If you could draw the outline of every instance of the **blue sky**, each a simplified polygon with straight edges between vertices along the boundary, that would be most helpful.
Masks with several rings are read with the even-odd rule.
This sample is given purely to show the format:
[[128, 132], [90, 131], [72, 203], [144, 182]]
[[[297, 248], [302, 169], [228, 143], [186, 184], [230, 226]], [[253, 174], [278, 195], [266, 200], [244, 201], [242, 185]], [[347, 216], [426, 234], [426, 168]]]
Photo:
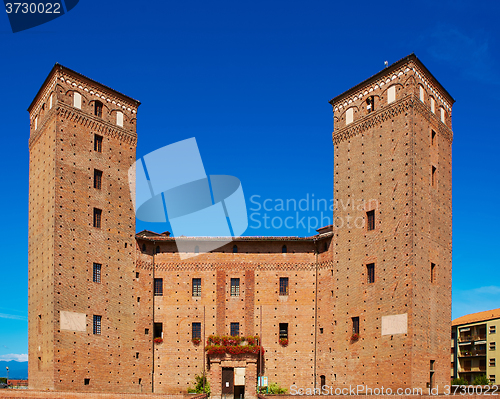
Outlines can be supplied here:
[[[27, 108], [55, 61], [142, 101], [138, 116], [138, 158], [162, 146], [195, 136], [208, 174], [229, 174], [240, 178], [251, 213], [256, 207], [250, 200], [302, 198], [331, 199], [333, 190], [332, 110], [328, 100], [382, 69], [385, 61], [393, 62], [414, 51], [457, 101], [453, 110], [453, 201], [454, 211], [453, 316], [500, 307], [500, 273], [497, 253], [500, 219], [496, 206], [500, 193], [497, 164], [500, 130], [497, 120], [498, 108], [500, 41], [498, 22], [500, 3], [452, 0], [397, 3], [368, 1], [348, 2], [317, 1], [308, 3], [295, 1], [211, 2], [192, 1], [170, 2], [94, 1], [82, 0], [71, 12], [47, 24], [13, 35], [6, 14], [0, 11], [0, 110], [5, 170], [3, 174], [5, 195], [0, 200], [4, 213], [0, 239], [2, 247], [2, 284], [0, 290], [0, 361], [27, 354], [28, 145], [29, 127]], [[314, 229], [300, 228], [264, 229], [251, 224], [245, 235], [311, 235]], [[138, 223], [138, 228], [165, 229]]]

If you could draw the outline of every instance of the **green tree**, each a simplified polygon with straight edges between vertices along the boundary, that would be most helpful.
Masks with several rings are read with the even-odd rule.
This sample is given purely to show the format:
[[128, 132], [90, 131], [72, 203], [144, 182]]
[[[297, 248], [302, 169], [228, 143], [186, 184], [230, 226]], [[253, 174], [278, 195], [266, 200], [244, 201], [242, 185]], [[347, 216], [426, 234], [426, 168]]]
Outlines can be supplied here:
[[7, 378], [3, 377], [0, 378], [0, 383], [7, 383]]
[[476, 377], [475, 377], [472, 383], [472, 385], [489, 385], [490, 383], [489, 379], [485, 376], [487, 375], [481, 375]]
[[[200, 375], [195, 375], [195, 379], [194, 386], [193, 388], [188, 388], [188, 393], [205, 393], [210, 396], [210, 386], [206, 376]], [[203, 385], [205, 385], [204, 389], [203, 391]]]
[[456, 378], [452, 380], [452, 385], [468, 385], [468, 383], [465, 379], [461, 378]]

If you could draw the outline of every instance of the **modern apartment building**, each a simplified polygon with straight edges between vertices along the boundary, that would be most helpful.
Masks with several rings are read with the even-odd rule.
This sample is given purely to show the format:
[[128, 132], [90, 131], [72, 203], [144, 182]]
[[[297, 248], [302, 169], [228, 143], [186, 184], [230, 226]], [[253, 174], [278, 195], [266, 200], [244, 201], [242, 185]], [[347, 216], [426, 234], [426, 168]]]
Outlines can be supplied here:
[[500, 366], [496, 363], [500, 361], [500, 350], [497, 345], [500, 345], [500, 308], [492, 310], [466, 315], [452, 321], [452, 345], [451, 353], [452, 357], [451, 370], [451, 374], [452, 378], [462, 378], [472, 383], [475, 377], [485, 374], [491, 383], [497, 383], [500, 376]]

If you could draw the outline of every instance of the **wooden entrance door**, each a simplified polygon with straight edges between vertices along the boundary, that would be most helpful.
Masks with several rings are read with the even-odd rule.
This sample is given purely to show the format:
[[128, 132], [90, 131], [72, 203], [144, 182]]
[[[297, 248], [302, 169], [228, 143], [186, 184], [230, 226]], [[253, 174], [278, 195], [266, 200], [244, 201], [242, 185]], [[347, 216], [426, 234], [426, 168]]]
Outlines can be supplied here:
[[233, 396], [234, 390], [234, 369], [232, 368], [223, 368], [222, 371], [222, 394], [225, 395], [229, 395]]

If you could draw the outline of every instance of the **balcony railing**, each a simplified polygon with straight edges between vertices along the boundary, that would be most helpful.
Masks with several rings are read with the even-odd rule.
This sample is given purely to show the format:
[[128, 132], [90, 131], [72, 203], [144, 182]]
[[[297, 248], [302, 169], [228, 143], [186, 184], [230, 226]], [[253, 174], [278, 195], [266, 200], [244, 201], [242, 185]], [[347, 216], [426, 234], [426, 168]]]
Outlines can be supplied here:
[[486, 335], [466, 335], [462, 336], [459, 336], [458, 339], [459, 342], [466, 342], [479, 341], [486, 340]]
[[486, 356], [486, 350], [474, 350], [470, 351], [464, 350], [466, 351], [460, 351], [459, 353], [459, 357], [469, 357], [482, 356]]

